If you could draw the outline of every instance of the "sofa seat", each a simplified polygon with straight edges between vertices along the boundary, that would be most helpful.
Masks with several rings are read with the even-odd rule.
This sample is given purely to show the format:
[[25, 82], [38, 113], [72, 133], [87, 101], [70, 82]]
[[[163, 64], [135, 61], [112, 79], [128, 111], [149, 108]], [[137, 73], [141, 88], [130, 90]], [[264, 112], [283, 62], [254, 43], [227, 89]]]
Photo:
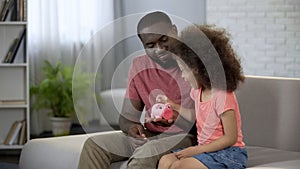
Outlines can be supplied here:
[[287, 151], [271, 148], [252, 146], [247, 146], [248, 156], [247, 168], [252, 169], [257, 169], [261, 168], [266, 169], [299, 169], [300, 167], [300, 152]]

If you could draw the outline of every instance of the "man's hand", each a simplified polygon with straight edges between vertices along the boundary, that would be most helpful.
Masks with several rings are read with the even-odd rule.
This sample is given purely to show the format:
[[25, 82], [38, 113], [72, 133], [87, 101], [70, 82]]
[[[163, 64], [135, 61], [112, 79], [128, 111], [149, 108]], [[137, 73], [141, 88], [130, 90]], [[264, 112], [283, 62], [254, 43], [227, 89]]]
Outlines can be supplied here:
[[139, 124], [134, 124], [136, 125], [133, 125], [130, 129], [128, 133], [129, 136], [136, 138], [146, 138], [145, 131], [143, 126]]
[[138, 124], [136, 124], [132, 126], [129, 131], [128, 134], [131, 137], [129, 137], [133, 143], [137, 145], [138, 146], [143, 145], [146, 141], [147, 143], [147, 138], [145, 132], [145, 130], [143, 126]]

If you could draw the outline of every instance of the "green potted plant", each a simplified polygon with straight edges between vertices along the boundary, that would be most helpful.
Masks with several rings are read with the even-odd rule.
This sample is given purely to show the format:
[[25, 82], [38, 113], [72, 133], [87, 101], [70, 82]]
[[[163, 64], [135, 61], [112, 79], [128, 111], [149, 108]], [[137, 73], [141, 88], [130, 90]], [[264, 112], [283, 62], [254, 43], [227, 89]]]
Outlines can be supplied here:
[[[69, 134], [70, 130], [72, 117], [74, 116], [75, 110], [72, 92], [72, 87], [74, 87], [72, 83], [73, 72], [74, 68], [72, 67], [64, 66], [61, 62], [57, 62], [54, 66], [48, 61], [44, 61], [45, 65], [43, 68], [43, 72], [45, 77], [42, 81], [35, 85], [31, 85], [30, 91], [32, 99], [32, 108], [36, 110], [40, 110], [42, 109], [49, 110], [50, 119], [52, 124], [52, 129], [53, 135], [57, 136], [61, 135], [65, 135]], [[88, 74], [81, 74], [77, 80], [76, 89], [81, 89], [83, 90], [89, 87], [90, 82]]]

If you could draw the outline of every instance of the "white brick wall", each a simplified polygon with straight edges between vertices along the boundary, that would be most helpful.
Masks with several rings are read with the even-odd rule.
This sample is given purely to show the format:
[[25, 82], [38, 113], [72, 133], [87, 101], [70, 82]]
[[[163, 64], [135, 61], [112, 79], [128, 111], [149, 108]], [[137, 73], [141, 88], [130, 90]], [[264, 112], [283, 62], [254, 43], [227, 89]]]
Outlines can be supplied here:
[[215, 24], [226, 29], [231, 33], [234, 46], [241, 58], [242, 64], [244, 68], [244, 73], [248, 75], [264, 75], [273, 76], [296, 77], [300, 77], [300, 0], [207, 0], [207, 24]]

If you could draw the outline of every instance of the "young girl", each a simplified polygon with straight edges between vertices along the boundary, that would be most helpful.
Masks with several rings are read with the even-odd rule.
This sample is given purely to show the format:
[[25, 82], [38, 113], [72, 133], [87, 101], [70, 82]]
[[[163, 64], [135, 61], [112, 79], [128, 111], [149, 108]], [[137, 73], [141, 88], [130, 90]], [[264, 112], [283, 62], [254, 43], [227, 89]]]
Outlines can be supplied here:
[[[228, 33], [223, 29], [217, 28], [213, 26], [199, 26], [191, 26], [183, 30], [179, 45], [172, 51], [177, 55], [175, 58], [182, 72], [182, 77], [191, 84], [192, 88], [190, 94], [195, 103], [195, 108], [198, 145], [174, 151], [173, 153], [165, 155], [160, 159], [158, 169], [221, 169], [226, 168], [235, 169], [246, 168], [247, 154], [243, 140], [243, 136], [241, 128], [241, 119], [237, 101], [235, 96], [234, 91], [238, 87], [239, 83], [244, 81], [241, 65], [231, 45]], [[157, 100], [160, 102], [166, 102], [170, 103], [173, 109], [179, 112], [185, 112], [180, 115], [190, 120], [192, 119], [190, 113], [185, 113], [192, 110], [187, 110], [168, 99], [167, 96], [158, 96]], [[204, 35], [208, 38], [207, 43], [205, 41]]]

